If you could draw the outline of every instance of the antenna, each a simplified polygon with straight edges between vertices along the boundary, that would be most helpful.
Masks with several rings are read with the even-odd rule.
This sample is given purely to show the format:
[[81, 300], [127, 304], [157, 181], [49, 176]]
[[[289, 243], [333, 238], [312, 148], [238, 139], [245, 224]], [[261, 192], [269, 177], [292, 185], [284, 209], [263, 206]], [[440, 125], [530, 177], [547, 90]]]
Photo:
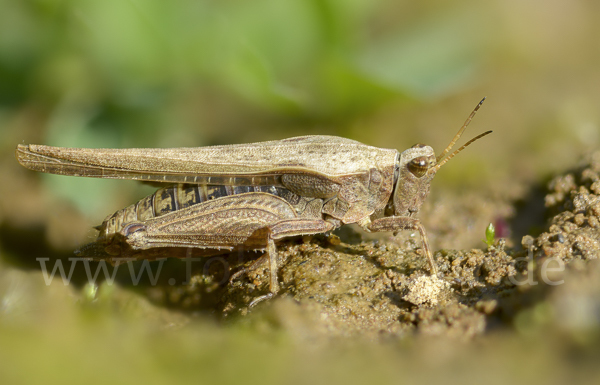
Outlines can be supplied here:
[[[436, 163], [439, 163], [443, 158], [452, 148], [461, 136], [485, 100], [486, 98], [485, 96], [478, 104], [474, 109], [465, 122], [448, 146], [444, 150], [436, 159]], [[462, 147], [451, 156], [452, 157], [466, 146], [471, 143], [475, 140], [483, 136], [484, 135], [480, 135], [470, 141]]]
[[470, 140], [458, 149], [451, 154], [440, 163], [438, 163], [435, 167], [438, 171], [440, 167], [448, 161], [469, 145], [475, 141], [493, 132], [490, 130], [479, 135]]

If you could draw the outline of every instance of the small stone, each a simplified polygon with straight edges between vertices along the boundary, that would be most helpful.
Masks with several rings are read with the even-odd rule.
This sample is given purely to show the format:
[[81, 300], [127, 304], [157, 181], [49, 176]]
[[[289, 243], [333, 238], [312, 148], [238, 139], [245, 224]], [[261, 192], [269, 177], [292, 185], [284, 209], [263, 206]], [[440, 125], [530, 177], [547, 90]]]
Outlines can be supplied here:
[[497, 300], [481, 300], [476, 303], [475, 308], [479, 311], [483, 313], [488, 315], [492, 313], [497, 307]]
[[533, 246], [534, 240], [534, 238], [533, 237], [529, 235], [525, 235], [522, 239], [521, 244], [524, 249], [528, 249]]
[[432, 305], [436, 305], [441, 292], [445, 289], [449, 287], [448, 283], [439, 279], [439, 278], [432, 276], [419, 276], [411, 282], [409, 284], [408, 294], [403, 297], [403, 299], [416, 305], [427, 304]]
[[600, 194], [600, 180], [593, 182], [590, 188], [595, 194]]
[[589, 216], [600, 217], [600, 202], [596, 202], [592, 204], [591, 203], [587, 210], [587, 213]]
[[580, 213], [576, 215], [575, 216], [573, 220], [573, 221], [576, 225], [581, 227], [585, 222], [585, 216], [582, 214]]

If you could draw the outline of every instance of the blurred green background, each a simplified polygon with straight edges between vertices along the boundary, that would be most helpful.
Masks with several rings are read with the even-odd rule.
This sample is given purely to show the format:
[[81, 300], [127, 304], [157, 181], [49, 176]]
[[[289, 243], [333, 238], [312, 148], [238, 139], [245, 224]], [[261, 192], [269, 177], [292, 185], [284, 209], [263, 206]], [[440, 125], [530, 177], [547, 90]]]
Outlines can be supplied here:
[[[371, 348], [369, 359], [353, 349], [322, 353], [317, 360], [303, 346], [299, 354], [283, 334], [265, 341], [242, 328], [223, 329], [197, 316], [191, 325], [132, 296], [127, 305], [106, 305], [100, 313], [81, 306], [77, 288], [46, 287], [35, 268], [18, 261], [40, 252], [35, 242], [62, 257], [90, 238], [90, 226], [100, 223], [105, 216], [154, 190], [129, 182], [37, 175], [20, 167], [13, 157], [17, 143], [80, 147], [179, 147], [250, 142], [310, 134], [342, 135], [375, 146], [402, 150], [420, 141], [442, 150], [483, 95], [489, 97], [465, 136], [469, 138], [490, 128], [495, 133], [470, 147], [441, 171], [434, 184], [434, 193], [478, 188], [522, 191], [538, 186], [551, 174], [572, 167], [582, 153], [598, 148], [600, 115], [600, 2], [593, 0], [434, 0], [412, 1], [374, 0], [177, 0], [0, 0], [0, 210], [0, 376], [18, 384], [26, 376], [40, 381], [49, 378], [94, 382], [90, 375], [115, 382], [178, 380], [244, 381], [243, 372], [264, 384], [291, 378], [289, 373], [304, 373], [303, 359], [327, 373], [333, 367], [332, 377], [315, 376], [315, 381], [341, 376], [348, 381], [399, 379], [399, 371], [414, 367], [405, 363], [396, 368], [393, 363], [412, 356], [406, 345]], [[6, 245], [24, 233], [37, 235], [20, 251]], [[426, 349], [410, 360], [423, 365], [429, 357]], [[123, 366], [119, 374], [103, 371], [103, 366]], [[26, 368], [33, 363], [41, 364], [39, 374]], [[454, 363], [440, 358], [442, 371]]]

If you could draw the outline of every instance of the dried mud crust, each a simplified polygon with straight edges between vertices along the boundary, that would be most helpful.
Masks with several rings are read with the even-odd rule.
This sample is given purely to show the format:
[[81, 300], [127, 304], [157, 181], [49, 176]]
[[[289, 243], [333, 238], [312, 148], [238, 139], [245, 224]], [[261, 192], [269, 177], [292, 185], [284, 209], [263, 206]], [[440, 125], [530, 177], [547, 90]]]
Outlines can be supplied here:
[[[521, 248], [509, 249], [502, 238], [486, 250], [438, 250], [434, 255], [440, 272], [438, 280], [429, 276], [426, 261], [419, 248], [419, 239], [400, 243], [391, 237], [380, 241], [362, 242], [360, 234], [346, 230], [338, 236], [316, 236], [279, 243], [279, 278], [282, 288], [277, 296], [262, 302], [252, 308], [248, 306], [252, 300], [268, 292], [268, 270], [259, 263], [226, 285], [217, 285], [208, 277], [194, 276], [198, 284], [184, 288], [165, 288], [172, 293], [161, 296], [194, 308], [206, 297], [207, 287], [212, 294], [211, 306], [222, 318], [241, 317], [254, 324], [290, 330], [305, 335], [349, 336], [358, 335], [375, 338], [413, 334], [442, 335], [469, 338], [483, 333], [494, 325], [513, 325], [516, 317], [541, 304], [560, 312], [569, 302], [573, 292], [593, 298], [599, 310], [600, 301], [591, 294], [600, 292], [600, 279], [600, 268], [594, 264], [588, 266], [588, 261], [596, 259], [600, 251], [600, 152], [588, 156], [575, 171], [552, 179], [545, 202], [551, 217], [546, 231], [536, 238], [524, 236]], [[236, 267], [250, 266], [251, 260]]]

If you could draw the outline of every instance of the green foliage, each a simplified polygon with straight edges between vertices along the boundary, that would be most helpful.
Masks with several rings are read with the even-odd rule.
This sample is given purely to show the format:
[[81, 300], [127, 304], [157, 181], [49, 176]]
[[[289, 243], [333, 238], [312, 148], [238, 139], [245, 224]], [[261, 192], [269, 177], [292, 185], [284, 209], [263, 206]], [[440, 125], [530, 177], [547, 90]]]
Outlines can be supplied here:
[[472, 55], [477, 42], [453, 15], [433, 18], [425, 24], [387, 30], [379, 37], [367, 35], [377, 7], [392, 7], [383, 1], [285, 1], [269, 0], [216, 2], [205, 0], [166, 2], [158, 0], [33, 1], [5, 0], [0, 22], [0, 78], [14, 86], [2, 89], [1, 100], [5, 103], [21, 103], [35, 97], [49, 104], [74, 103], [73, 108], [86, 109], [95, 119], [107, 118], [112, 122], [134, 127], [142, 121], [128, 121], [128, 116], [149, 113], [156, 114], [169, 107], [169, 100], [185, 98], [193, 89], [229, 93], [273, 114], [330, 118], [356, 112], [357, 107], [371, 108], [396, 93], [416, 96], [447, 92], [450, 84], [464, 81], [464, 75], [473, 69]]

